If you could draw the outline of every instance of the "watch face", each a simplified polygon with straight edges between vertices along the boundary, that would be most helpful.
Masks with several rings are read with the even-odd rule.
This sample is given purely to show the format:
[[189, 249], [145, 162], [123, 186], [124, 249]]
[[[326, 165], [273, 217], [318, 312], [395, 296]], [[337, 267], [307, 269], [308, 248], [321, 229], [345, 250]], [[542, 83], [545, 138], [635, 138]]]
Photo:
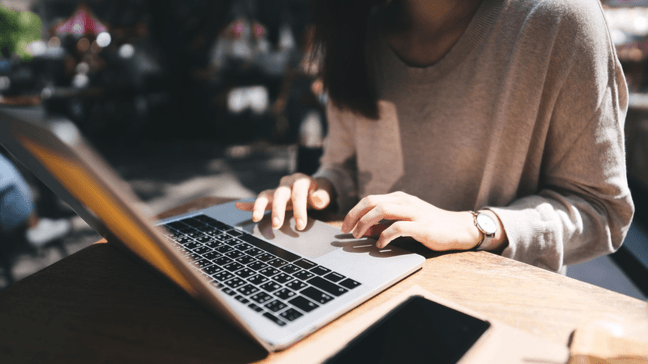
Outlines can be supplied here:
[[494, 234], [497, 230], [497, 226], [494, 220], [489, 216], [485, 214], [481, 213], [479, 215], [478, 213], [476, 220], [477, 220], [477, 224], [483, 229], [485, 233], [490, 234]]

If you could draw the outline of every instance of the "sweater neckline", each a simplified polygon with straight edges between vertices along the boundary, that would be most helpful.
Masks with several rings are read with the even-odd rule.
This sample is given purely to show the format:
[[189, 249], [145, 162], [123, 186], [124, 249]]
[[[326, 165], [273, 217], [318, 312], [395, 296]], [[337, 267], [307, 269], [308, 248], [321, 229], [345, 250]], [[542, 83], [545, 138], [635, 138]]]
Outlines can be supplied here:
[[438, 61], [430, 66], [422, 67], [418, 67], [409, 65], [402, 60], [382, 37], [378, 37], [382, 54], [386, 53], [391, 65], [396, 65], [406, 74], [411, 76], [410, 81], [419, 83], [428, 82], [448, 74], [472, 53], [483, 42], [488, 30], [495, 22], [504, 4], [505, 0], [483, 0], [465, 31], [451, 49]]

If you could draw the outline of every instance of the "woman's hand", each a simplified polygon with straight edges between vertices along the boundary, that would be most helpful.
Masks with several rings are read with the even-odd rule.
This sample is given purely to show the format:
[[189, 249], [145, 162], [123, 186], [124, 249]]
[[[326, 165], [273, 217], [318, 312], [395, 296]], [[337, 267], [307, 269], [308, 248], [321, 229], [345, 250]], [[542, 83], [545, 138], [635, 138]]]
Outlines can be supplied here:
[[362, 199], [345, 217], [341, 231], [345, 233], [353, 232], [353, 236], [357, 238], [367, 235], [373, 235], [380, 230], [373, 227], [382, 220], [391, 220], [396, 221], [380, 233], [376, 246], [381, 249], [398, 237], [411, 237], [433, 250], [437, 251], [456, 250], [468, 250], [474, 248], [482, 239], [481, 233], [474, 224], [473, 215], [469, 212], [455, 212], [440, 209], [414, 196], [401, 192], [397, 192], [384, 195], [369, 196]]
[[329, 206], [332, 198], [333, 191], [332, 186], [328, 180], [321, 178], [316, 179], [301, 173], [297, 173], [292, 175], [283, 177], [278, 188], [274, 189], [266, 190], [260, 193], [254, 203], [244, 202], [236, 203], [236, 208], [247, 211], [253, 211], [252, 219], [255, 223], [261, 220], [266, 210], [272, 210], [272, 227], [277, 230], [284, 224], [285, 212], [288, 209], [293, 209], [296, 226], [298, 230], [302, 230], [306, 227], [307, 219], [307, 211], [308, 207], [320, 210]]

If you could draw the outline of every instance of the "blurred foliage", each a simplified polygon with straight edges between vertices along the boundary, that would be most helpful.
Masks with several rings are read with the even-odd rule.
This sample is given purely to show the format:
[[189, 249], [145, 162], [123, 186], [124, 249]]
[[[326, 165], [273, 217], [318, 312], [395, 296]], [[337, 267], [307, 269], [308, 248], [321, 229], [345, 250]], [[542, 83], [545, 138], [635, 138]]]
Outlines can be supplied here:
[[0, 50], [6, 51], [10, 54], [17, 54], [23, 60], [30, 60], [33, 56], [28, 52], [27, 47], [30, 43], [41, 39], [41, 19], [36, 15], [28, 11], [17, 12], [0, 5]]

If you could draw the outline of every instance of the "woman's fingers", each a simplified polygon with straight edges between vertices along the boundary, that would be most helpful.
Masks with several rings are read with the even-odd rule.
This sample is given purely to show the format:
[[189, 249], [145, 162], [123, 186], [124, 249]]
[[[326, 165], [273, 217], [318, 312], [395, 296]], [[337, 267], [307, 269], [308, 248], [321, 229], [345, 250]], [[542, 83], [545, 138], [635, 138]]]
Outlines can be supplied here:
[[363, 236], [374, 238], [379, 238], [380, 234], [389, 227], [380, 223], [377, 224], [372, 226], [368, 229], [367, 230]]
[[254, 202], [236, 202], [235, 205], [236, 208], [243, 211], [253, 211], [254, 206]]
[[300, 176], [295, 179], [292, 184], [292, 200], [294, 216], [297, 230], [303, 230], [306, 226], [307, 218], [308, 196], [310, 192], [314, 187], [311, 178], [305, 176]]
[[[309, 205], [318, 210], [321, 210], [329, 206], [331, 201], [331, 197], [328, 191], [323, 187], [315, 180], [313, 179], [311, 183], [311, 188], [309, 189], [309, 193], [308, 197], [309, 201]], [[321, 179], [320, 182], [325, 183], [321, 181]]]
[[285, 216], [286, 207], [291, 198], [291, 190], [290, 186], [283, 185], [278, 187], [274, 192], [272, 203], [272, 227], [275, 229], [279, 229], [283, 224]]
[[344, 220], [342, 227], [342, 232], [346, 233], [351, 232], [361, 218], [370, 211], [379, 205], [387, 203], [396, 205], [401, 203], [403, 198], [400, 194], [393, 193], [386, 195], [372, 195], [364, 198], [349, 211]]
[[400, 237], [411, 237], [415, 239], [418, 237], [415, 231], [415, 227], [416, 223], [409, 221], [397, 221], [383, 231], [380, 235], [376, 243], [376, 248], [383, 249], [390, 243], [394, 240]]
[[265, 212], [268, 208], [271, 200], [271, 197], [274, 191], [272, 190], [267, 190], [260, 193], [255, 201], [253, 205], [253, 210], [252, 208], [253, 213], [252, 220], [256, 222], [260, 221], [263, 217]]
[[327, 189], [320, 187], [314, 178], [298, 173], [293, 175], [283, 177], [278, 188], [264, 191], [260, 193], [254, 203], [248, 202], [240, 202], [236, 203], [236, 207], [241, 210], [253, 212], [252, 221], [257, 222], [263, 218], [265, 211], [271, 210], [272, 227], [276, 229], [280, 228], [284, 224], [286, 210], [293, 209], [297, 229], [302, 230], [306, 227], [307, 221], [307, 210], [309, 206], [318, 209], [322, 209], [326, 207], [330, 204], [330, 195]]
[[371, 227], [377, 224], [382, 220], [412, 220], [408, 209], [399, 205], [388, 203], [382, 203], [368, 211], [357, 221], [356, 226], [353, 232], [354, 237], [358, 238], [364, 236]]

